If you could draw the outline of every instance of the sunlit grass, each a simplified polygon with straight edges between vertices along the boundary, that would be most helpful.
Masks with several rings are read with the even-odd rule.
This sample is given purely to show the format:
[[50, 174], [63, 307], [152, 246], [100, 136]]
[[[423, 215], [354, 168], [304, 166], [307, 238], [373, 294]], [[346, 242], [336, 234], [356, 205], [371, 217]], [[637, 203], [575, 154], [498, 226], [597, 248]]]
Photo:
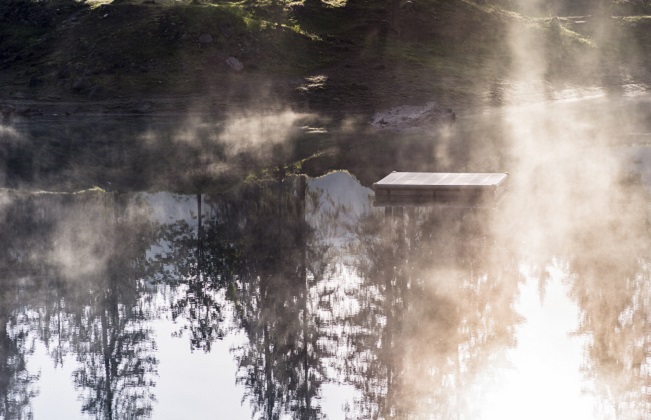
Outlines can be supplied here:
[[310, 32], [295, 22], [291, 22], [287, 25], [282, 25], [284, 26], [288, 29], [289, 29], [295, 33], [306, 37], [313, 41], [321, 41], [322, 39], [317, 34]]
[[651, 22], [651, 15], [644, 15], [640, 16], [625, 16], [620, 18], [622, 21], [632, 23], [642, 23], [642, 22], [646, 23]]
[[86, 0], [86, 4], [92, 9], [93, 9], [102, 5], [112, 3], [113, 0]]
[[468, 0], [461, 0], [466, 4], [484, 13], [491, 15], [495, 15], [507, 18], [511, 20], [523, 22], [532, 20], [531, 19], [517, 12], [505, 9], [500, 6], [495, 4], [483, 3], [479, 3], [474, 1]]
[[346, 6], [347, 2], [347, 0], [323, 0], [323, 3], [326, 5], [333, 7], [342, 7]]
[[[244, 2], [239, 3], [221, 4], [203, 4], [199, 6], [195, 5], [189, 6], [178, 4], [177, 7], [181, 8], [195, 25], [206, 27], [211, 27], [211, 23], [215, 15], [211, 12], [220, 13], [222, 17], [230, 16], [229, 20], [233, 23], [241, 22], [245, 25], [239, 29], [254, 32], [259, 32], [271, 30], [277, 26], [276, 22], [266, 19], [262, 19], [250, 12]], [[282, 20], [280, 26], [295, 33], [305, 36], [312, 40], [320, 40], [318, 35], [300, 26], [300, 24], [294, 21], [288, 21]], [[271, 2], [267, 2], [267, 7], [271, 7]]]
[[577, 43], [582, 44], [591, 48], [596, 48], [597, 46], [595, 42], [591, 39], [576, 32], [561, 26], [561, 35]]

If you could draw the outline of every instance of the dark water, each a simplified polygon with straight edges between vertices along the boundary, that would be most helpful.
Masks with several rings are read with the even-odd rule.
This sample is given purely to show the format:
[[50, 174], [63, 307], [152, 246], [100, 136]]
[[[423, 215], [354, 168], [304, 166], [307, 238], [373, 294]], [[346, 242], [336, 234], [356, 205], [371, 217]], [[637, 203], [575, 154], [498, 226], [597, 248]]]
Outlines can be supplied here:
[[[346, 171], [311, 178], [286, 175], [249, 183], [223, 193], [116, 192], [107, 188], [64, 193], [41, 192], [29, 185], [68, 180], [80, 170], [76, 164], [64, 175], [35, 158], [25, 174], [41, 167], [31, 180], [8, 172], [9, 188], [0, 190], [0, 417], [9, 419], [138, 418], [169, 419], [343, 419], [397, 418], [472, 419], [566, 418], [577, 419], [646, 418], [651, 413], [650, 326], [651, 294], [648, 147], [638, 140], [621, 145], [592, 144], [588, 149], [581, 135], [596, 143], [602, 128], [591, 113], [588, 124], [577, 117], [570, 132], [581, 143], [578, 152], [553, 141], [559, 130], [539, 130], [517, 145], [511, 191], [497, 208], [406, 207], [387, 210], [372, 206], [372, 192]], [[522, 116], [541, 115], [539, 108], [510, 114], [502, 122], [520, 135]], [[9, 170], [20, 171], [19, 147], [7, 149]], [[134, 157], [108, 154], [119, 165], [136, 165]], [[86, 164], [83, 174], [106, 175]], [[170, 156], [160, 167], [174, 164]]]

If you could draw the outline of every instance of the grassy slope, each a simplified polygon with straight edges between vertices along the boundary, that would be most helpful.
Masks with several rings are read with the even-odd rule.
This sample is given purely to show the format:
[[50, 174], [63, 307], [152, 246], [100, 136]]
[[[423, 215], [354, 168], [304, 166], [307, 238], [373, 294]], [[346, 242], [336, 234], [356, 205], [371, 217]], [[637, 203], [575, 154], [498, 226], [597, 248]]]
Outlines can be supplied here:
[[[364, 112], [394, 104], [417, 103], [434, 99], [454, 107], [495, 100], [494, 87], [502, 84], [511, 64], [508, 45], [509, 27], [538, 32], [551, 63], [545, 73], [551, 78], [563, 79], [573, 75], [585, 82], [587, 75], [577, 71], [586, 68], [585, 62], [575, 59], [598, 47], [593, 40], [599, 36], [587, 24], [582, 27], [563, 21], [563, 30], [553, 30], [550, 19], [527, 18], [485, 2], [433, 0], [410, 3], [401, 9], [400, 30], [388, 26], [384, 2], [356, 0], [344, 6], [290, 4], [282, 16], [282, 27], [275, 25], [276, 14], [272, 3], [228, 2], [217, 4], [188, 4], [180, 5], [144, 4], [139, 0], [122, 0], [107, 4], [81, 4], [71, 0], [54, 0], [47, 3], [35, 3], [29, 0], [8, 0], [0, 8], [0, 66], [5, 82], [0, 88], [4, 95], [55, 97], [78, 100], [160, 95], [204, 95], [209, 92], [226, 106], [230, 103], [256, 101], [264, 91], [263, 99], [274, 98], [322, 111], [352, 110]], [[616, 24], [622, 32], [636, 31], [639, 41], [627, 45], [644, 45], [644, 22], [619, 19]], [[600, 44], [624, 57], [638, 56], [611, 37]], [[238, 74], [225, 63], [231, 55], [244, 63], [244, 70]], [[213, 43], [200, 44], [199, 37], [210, 33]]]
[[[105, 98], [123, 95], [154, 94], [197, 94], [206, 92], [206, 87], [226, 85], [221, 80], [231, 78], [234, 73], [224, 61], [233, 55], [243, 62], [251, 80], [264, 75], [290, 75], [305, 70], [308, 64], [318, 66], [318, 61], [304, 59], [305, 49], [314, 48], [314, 42], [308, 37], [289, 28], [276, 29], [270, 22], [256, 18], [242, 4], [161, 6], [124, 1], [95, 7], [70, 3], [58, 13], [46, 6], [35, 4], [23, 14], [29, 18], [23, 20], [18, 12], [8, 17], [9, 25], [0, 25], [2, 48], [0, 66], [15, 90], [24, 90], [32, 79], [31, 91], [39, 94], [87, 96], [92, 86], [99, 86]], [[205, 34], [210, 34], [214, 42], [202, 45], [198, 39]], [[37, 23], [29, 20], [30, 14], [43, 17]], [[7, 4], [3, 8], [11, 10]]]

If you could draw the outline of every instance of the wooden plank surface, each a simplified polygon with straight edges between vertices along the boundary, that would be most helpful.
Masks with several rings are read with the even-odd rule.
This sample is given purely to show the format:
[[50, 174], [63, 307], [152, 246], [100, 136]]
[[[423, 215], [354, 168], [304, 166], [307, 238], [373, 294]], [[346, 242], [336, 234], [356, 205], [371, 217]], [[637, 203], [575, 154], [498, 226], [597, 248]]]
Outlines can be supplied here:
[[375, 192], [375, 205], [380, 206], [420, 205], [441, 204], [452, 206], [472, 206], [497, 202], [506, 190], [508, 174], [504, 173], [436, 173], [414, 172], [394, 172], [372, 185]]
[[429, 189], [434, 190], [438, 189], [459, 188], [467, 187], [472, 188], [488, 188], [501, 186], [508, 180], [508, 174], [502, 173], [439, 173], [417, 172], [394, 172], [374, 184], [374, 189], [394, 189], [398, 190], [405, 189]]

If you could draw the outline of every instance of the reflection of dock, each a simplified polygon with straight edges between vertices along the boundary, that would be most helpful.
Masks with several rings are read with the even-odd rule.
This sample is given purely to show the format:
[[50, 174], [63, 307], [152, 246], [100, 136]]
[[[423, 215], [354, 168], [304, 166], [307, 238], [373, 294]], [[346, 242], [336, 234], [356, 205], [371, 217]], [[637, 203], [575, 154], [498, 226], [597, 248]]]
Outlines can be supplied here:
[[373, 185], [375, 193], [374, 206], [420, 206], [427, 205], [466, 206], [494, 206], [506, 190], [508, 174], [504, 173], [435, 173], [413, 172], [393, 172]]

